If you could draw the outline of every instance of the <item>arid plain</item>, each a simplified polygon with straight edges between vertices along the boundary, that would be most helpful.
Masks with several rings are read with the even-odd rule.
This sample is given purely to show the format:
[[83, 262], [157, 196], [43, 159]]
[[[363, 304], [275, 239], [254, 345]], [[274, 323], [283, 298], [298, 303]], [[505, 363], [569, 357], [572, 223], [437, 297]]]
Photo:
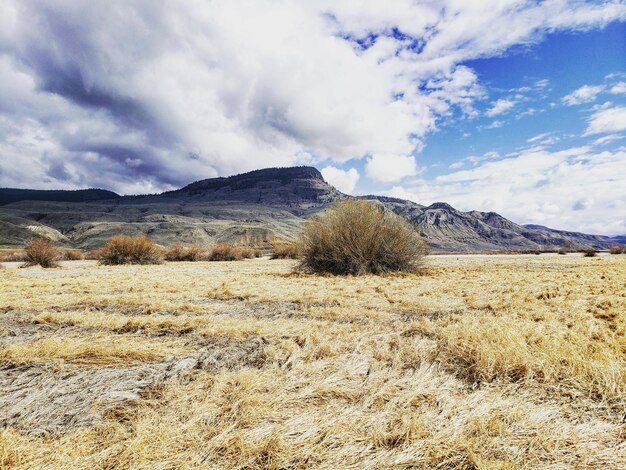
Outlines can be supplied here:
[[429, 256], [419, 273], [381, 276], [339, 277], [293, 273], [294, 261], [259, 259], [230, 262], [167, 263], [157, 266], [102, 266], [83, 261], [63, 262], [59, 269], [19, 268], [9, 262], [0, 272], [0, 467], [7, 468], [472, 468], [624, 468], [626, 464], [626, 255], [603, 255], [591, 258], [574, 254]]

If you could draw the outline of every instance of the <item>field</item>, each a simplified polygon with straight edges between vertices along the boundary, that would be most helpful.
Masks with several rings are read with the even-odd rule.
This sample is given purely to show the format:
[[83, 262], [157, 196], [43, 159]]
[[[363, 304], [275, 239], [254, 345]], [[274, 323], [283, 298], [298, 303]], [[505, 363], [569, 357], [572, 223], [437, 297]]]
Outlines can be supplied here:
[[157, 266], [100, 267], [91, 262], [65, 262], [57, 269], [5, 267], [0, 274], [0, 468], [477, 468], [482, 469], [553, 468], [626, 468], [626, 256], [543, 255], [429, 256], [422, 272], [407, 275], [327, 277], [292, 273], [293, 261], [260, 259], [235, 262], [169, 263]]

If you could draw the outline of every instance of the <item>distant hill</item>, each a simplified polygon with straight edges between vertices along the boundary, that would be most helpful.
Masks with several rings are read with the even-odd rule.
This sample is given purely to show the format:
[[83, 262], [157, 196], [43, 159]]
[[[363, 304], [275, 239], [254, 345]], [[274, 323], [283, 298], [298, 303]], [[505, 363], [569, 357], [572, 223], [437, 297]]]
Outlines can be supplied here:
[[[0, 189], [0, 244], [20, 243], [33, 234], [44, 234], [64, 244], [86, 248], [99, 246], [111, 236], [120, 233], [134, 235], [145, 234], [165, 246], [176, 242], [206, 244], [222, 242], [249, 243], [279, 239], [295, 239], [306, 219], [326, 209], [339, 200], [350, 198], [327, 183], [317, 169], [309, 167], [263, 169], [228, 177], [206, 179], [192, 183], [180, 189], [156, 195], [136, 196], [121, 196], [106, 190], [54, 191]], [[425, 206], [406, 200], [383, 196], [370, 195], [358, 197], [384, 206], [409, 220], [435, 251], [514, 251], [594, 248], [603, 250], [616, 241], [608, 237], [555, 230], [540, 226], [519, 225], [493, 212], [461, 212], [443, 201]]]
[[66, 190], [41, 190], [8, 188], [0, 188], [0, 205], [5, 205], [15, 202], [27, 200], [32, 201], [80, 202], [114, 199], [122, 197], [111, 191], [100, 189]]

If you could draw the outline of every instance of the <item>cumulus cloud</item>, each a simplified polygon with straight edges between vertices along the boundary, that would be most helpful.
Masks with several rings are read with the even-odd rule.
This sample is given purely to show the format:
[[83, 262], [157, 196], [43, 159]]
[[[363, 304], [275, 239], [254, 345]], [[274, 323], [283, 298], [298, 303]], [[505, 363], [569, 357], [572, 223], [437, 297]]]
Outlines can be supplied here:
[[516, 103], [515, 101], [507, 99], [500, 99], [493, 103], [491, 108], [486, 111], [485, 114], [490, 117], [496, 116], [504, 113], [508, 111], [514, 107]]
[[611, 87], [610, 92], [610, 93], [615, 94], [626, 94], [626, 82], [620, 82]]
[[620, 106], [615, 106], [613, 107], [600, 107], [599, 110], [592, 114], [588, 121], [588, 126], [584, 134], [585, 136], [604, 133], [615, 133], [626, 130], [626, 107]]
[[617, 1], [585, 4], [576, 1], [540, 2], [414, 2], [407, 0], [354, 2], [350, 0], [329, 1], [167, 0], [157, 8], [149, 1], [112, 0], [108, 2], [5, 0], [0, 5], [0, 186], [61, 187], [103, 186], [122, 192], [150, 192], [171, 188], [195, 179], [235, 173], [265, 166], [323, 162], [340, 163], [379, 154], [407, 162], [422, 149], [424, 138], [457, 109], [463, 116], [475, 116], [474, 102], [485, 97], [475, 72], [462, 64], [471, 59], [500, 55], [513, 45], [534, 43], [549, 31], [596, 28], [626, 16], [626, 6]]
[[375, 154], [368, 159], [365, 167], [368, 177], [376, 181], [383, 182], [394, 182], [408, 176], [414, 176], [418, 173], [415, 157], [403, 155], [385, 154]]
[[569, 106], [577, 105], [594, 101], [599, 93], [604, 92], [605, 87], [601, 85], [596, 86], [584, 85], [571, 93], [567, 95], [562, 98], [563, 103]]
[[325, 180], [340, 191], [348, 194], [352, 194], [360, 177], [359, 173], [355, 168], [351, 168], [348, 170], [342, 170], [333, 166], [327, 166], [320, 170]]
[[544, 149], [529, 149], [516, 156], [495, 161], [489, 160], [471, 169], [457, 171], [429, 180], [418, 180], [407, 186], [395, 186], [388, 195], [410, 199], [423, 204], [444, 200], [460, 210], [471, 210], [496, 211], [518, 223], [534, 223], [562, 229], [594, 233], [615, 234], [626, 233], [626, 202], [623, 197], [624, 192], [622, 175], [626, 172], [626, 152], [624, 148], [613, 151], [596, 151], [591, 147], [577, 147], [555, 152], [551, 152]]

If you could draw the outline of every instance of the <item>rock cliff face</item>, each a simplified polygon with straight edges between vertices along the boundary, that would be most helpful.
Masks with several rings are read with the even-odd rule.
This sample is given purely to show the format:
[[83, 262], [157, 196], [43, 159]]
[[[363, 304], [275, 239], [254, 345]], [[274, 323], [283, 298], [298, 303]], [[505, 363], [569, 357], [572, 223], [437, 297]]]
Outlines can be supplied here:
[[[150, 196], [122, 196], [103, 190], [66, 191], [39, 191], [0, 189], [0, 244], [19, 244], [32, 235], [43, 234], [69, 246], [88, 248], [99, 246], [111, 236], [120, 233], [135, 235], [144, 234], [165, 245], [177, 242], [207, 244], [222, 242], [251, 243], [276, 239], [296, 239], [303, 221], [324, 210], [338, 200], [349, 198], [325, 182], [319, 171], [311, 167], [264, 169], [224, 178], [214, 178], [194, 182], [178, 190]], [[493, 212], [461, 212], [442, 202], [426, 206], [400, 199], [381, 196], [360, 197], [383, 205], [409, 220], [423, 235], [435, 251], [508, 251], [554, 249], [606, 248], [614, 241], [607, 237], [554, 230], [542, 227], [519, 225]]]

